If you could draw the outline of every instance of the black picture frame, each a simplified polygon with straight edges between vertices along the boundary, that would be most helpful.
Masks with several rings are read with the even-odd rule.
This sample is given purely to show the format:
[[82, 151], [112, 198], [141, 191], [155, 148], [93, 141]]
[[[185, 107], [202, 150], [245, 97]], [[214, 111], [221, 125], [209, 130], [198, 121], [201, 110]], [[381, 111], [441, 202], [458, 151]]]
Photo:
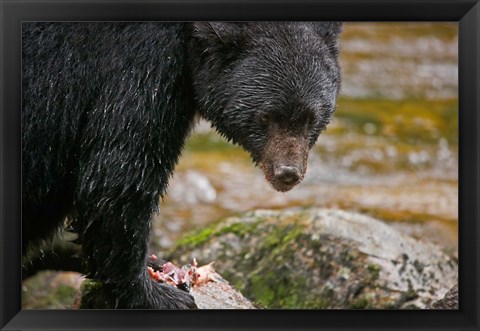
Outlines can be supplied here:
[[[335, 0], [323, 1], [299, 0], [235, 0], [231, 1], [213, 0], [148, 0], [106, 1], [76, 0], [61, 1], [55, 0], [0, 0], [1, 24], [1, 90], [0, 209], [0, 326], [2, 330], [138, 330], [143, 329], [180, 330], [286, 330], [377, 329], [480, 330], [479, 245], [479, 179], [480, 49], [480, 3], [472, 0], [374, 1]], [[455, 21], [459, 23], [459, 279], [460, 309], [449, 311], [427, 310], [271, 310], [205, 311], [89, 310], [21, 310], [21, 154], [20, 149], [21, 69], [21, 21], [142, 21], [146, 20], [188, 21], [197, 20], [331, 20], [354, 21]]]

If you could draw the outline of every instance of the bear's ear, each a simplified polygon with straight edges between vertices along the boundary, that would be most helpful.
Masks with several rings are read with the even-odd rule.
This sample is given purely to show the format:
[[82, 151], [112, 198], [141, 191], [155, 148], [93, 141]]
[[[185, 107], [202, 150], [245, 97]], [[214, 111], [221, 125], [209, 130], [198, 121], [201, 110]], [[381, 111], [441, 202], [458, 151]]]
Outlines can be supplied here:
[[241, 29], [240, 25], [236, 23], [224, 22], [193, 22], [193, 33], [195, 37], [200, 39], [210, 44], [217, 44], [219, 43], [224, 45], [233, 44], [238, 44], [240, 40], [241, 33]]
[[343, 22], [322, 22], [320, 23], [315, 23], [316, 30], [320, 33], [321, 36], [326, 43], [329, 49], [336, 55], [338, 55], [339, 41], [339, 37], [343, 27]]
[[331, 42], [335, 43], [337, 40], [342, 30], [343, 24], [342, 22], [317, 22], [319, 23], [314, 23], [316, 29], [322, 36], [327, 42]]

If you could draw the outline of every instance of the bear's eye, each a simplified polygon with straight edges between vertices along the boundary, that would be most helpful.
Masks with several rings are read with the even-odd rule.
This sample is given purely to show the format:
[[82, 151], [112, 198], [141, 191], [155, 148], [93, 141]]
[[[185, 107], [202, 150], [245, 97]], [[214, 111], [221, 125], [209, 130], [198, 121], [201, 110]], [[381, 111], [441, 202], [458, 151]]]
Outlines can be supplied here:
[[263, 113], [265, 114], [261, 114], [260, 118], [260, 122], [263, 124], [268, 124], [270, 121], [270, 115], [267, 113]]
[[317, 119], [315, 115], [313, 113], [309, 113], [307, 116], [307, 125], [312, 126], [316, 124], [317, 123]]

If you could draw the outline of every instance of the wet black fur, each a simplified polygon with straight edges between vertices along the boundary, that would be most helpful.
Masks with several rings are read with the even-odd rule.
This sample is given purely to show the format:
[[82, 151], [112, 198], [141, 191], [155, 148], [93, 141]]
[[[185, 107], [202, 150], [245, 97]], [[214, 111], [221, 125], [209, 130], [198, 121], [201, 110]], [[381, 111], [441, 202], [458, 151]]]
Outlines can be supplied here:
[[340, 82], [337, 58], [340, 24], [335, 23], [85, 23], [24, 23], [22, 27], [23, 41], [22, 181], [23, 247], [24, 253], [55, 233], [66, 217], [73, 223], [82, 245], [86, 275], [104, 284], [82, 301], [87, 308], [195, 308], [192, 297], [183, 291], [150, 281], [146, 267], [147, 246], [151, 227], [151, 215], [158, 210], [159, 198], [166, 193], [167, 186], [197, 113], [209, 120], [216, 129], [228, 139], [243, 146], [257, 163], [267, 139], [266, 128], [259, 119], [264, 114], [294, 131], [308, 124], [309, 141], [312, 146], [333, 112]]

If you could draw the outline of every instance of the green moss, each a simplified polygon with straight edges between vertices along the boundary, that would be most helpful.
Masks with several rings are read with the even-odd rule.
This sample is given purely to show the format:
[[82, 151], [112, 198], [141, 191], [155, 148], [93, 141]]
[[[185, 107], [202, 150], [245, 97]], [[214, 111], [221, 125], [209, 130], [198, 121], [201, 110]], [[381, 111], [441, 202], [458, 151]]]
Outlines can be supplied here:
[[458, 103], [457, 99], [436, 100], [404, 100], [362, 99], [341, 98], [338, 104], [337, 111], [335, 116], [351, 129], [353, 129], [360, 133], [364, 133], [364, 128], [366, 124], [372, 124], [375, 128], [373, 134], [409, 143], [420, 141], [425, 142], [437, 142], [439, 136], [446, 137], [450, 143], [458, 143]]
[[263, 244], [265, 249], [271, 249], [282, 250], [289, 247], [289, 245], [296, 241], [302, 235], [304, 228], [296, 222], [292, 224], [272, 226], [269, 230], [269, 233], [265, 236]]
[[236, 149], [240, 149], [240, 147], [235, 146], [228, 142], [218, 134], [214, 131], [210, 131], [207, 133], [198, 133], [193, 135], [187, 142], [185, 147], [186, 151], [209, 151], [213, 150], [218, 151], [231, 151]]
[[358, 252], [353, 250], [345, 249], [346, 250], [342, 250], [339, 255], [339, 263], [340, 263], [346, 266], [352, 266], [352, 262], [354, 262], [358, 260], [359, 256]]
[[[448, 142], [448, 147], [454, 156], [458, 151], [458, 103], [456, 99], [434, 100], [387, 100], [371, 98], [365, 99], [356, 99], [343, 97], [339, 100], [336, 114], [331, 125], [323, 135], [330, 137], [326, 141], [320, 139], [315, 148], [317, 152], [339, 162], [345, 163], [345, 167], [354, 172], [362, 171], [371, 174], [385, 174], [405, 170], [413, 170], [428, 169], [437, 165], [437, 161], [440, 141], [444, 139]], [[417, 155], [427, 156], [416, 163], [412, 163], [412, 158]], [[334, 150], [331, 143], [334, 142]]]
[[373, 280], [375, 280], [379, 278], [379, 274], [381, 270], [381, 267], [377, 265], [373, 264], [369, 264], [367, 268], [367, 269], [371, 274], [372, 281]]
[[72, 300], [77, 291], [76, 289], [70, 286], [64, 285], [60, 285], [57, 290], [56, 293], [57, 298], [61, 301]]
[[232, 233], [237, 235], [241, 237], [243, 237], [249, 233], [251, 233], [255, 231], [257, 226], [258, 225], [260, 221], [258, 221], [254, 223], [240, 223], [242, 222], [235, 223], [222, 227], [217, 231], [216, 235], [220, 235], [228, 233]]
[[[262, 245], [255, 250], [254, 256], [244, 261], [249, 266], [243, 266], [247, 269], [252, 270], [248, 280], [232, 277], [232, 282], [235, 287], [262, 307], [271, 308], [302, 308], [307, 301], [300, 297], [299, 293], [303, 293], [306, 280], [299, 277], [291, 278], [292, 274], [287, 268], [283, 262], [292, 258], [295, 251], [292, 247], [300, 237], [302, 233], [302, 227], [296, 223], [291, 224], [283, 220], [275, 220], [275, 226], [270, 225], [261, 228], [261, 232], [265, 234]], [[250, 232], [258, 230], [258, 225], [264, 222], [261, 217], [257, 222], [248, 224], [240, 223], [235, 223], [220, 228], [216, 231], [221, 234], [226, 233], [234, 233], [239, 236], [244, 236]]]
[[354, 309], [364, 309], [369, 307], [369, 301], [367, 298], [363, 297], [362, 297], [355, 300], [350, 303], [349, 308]]
[[392, 139], [408, 143], [414, 143], [420, 141], [423, 143], [436, 143], [439, 136], [444, 137], [451, 143], [457, 144], [458, 140], [458, 99], [432, 100], [393, 100], [373, 99], [369, 98], [363, 99], [340, 98], [335, 116], [343, 122], [351, 130], [353, 129], [360, 133], [364, 133], [365, 124], [371, 123], [375, 128], [373, 134], [381, 136], [388, 139]]
[[70, 283], [67, 275], [63, 276], [57, 272], [48, 270], [49, 271], [41, 271], [37, 274], [25, 280], [22, 284], [22, 308], [27, 309], [62, 309], [69, 308], [72, 306], [77, 290], [76, 286], [74, 282]]
[[238, 166], [249, 168], [251, 167], [250, 155], [240, 147], [232, 144], [212, 130], [207, 133], [194, 133], [187, 141], [184, 152], [177, 167], [177, 171], [180, 171], [190, 169], [195, 169], [199, 171], [203, 171], [208, 173], [217, 171], [219, 165], [225, 162], [229, 163], [234, 162]]
[[253, 275], [251, 278], [251, 294], [259, 304], [265, 307], [269, 307], [274, 304], [275, 298], [275, 290], [270, 286], [276, 286], [267, 280], [276, 280], [269, 274], [264, 275]]
[[178, 247], [184, 247], [193, 248], [197, 247], [206, 242], [216, 233], [216, 225], [214, 225], [187, 235], [179, 240], [178, 241], [176, 245]]
[[413, 288], [409, 287], [409, 288], [405, 294], [405, 300], [408, 301], [414, 300], [418, 298], [418, 294], [416, 292]]
[[321, 309], [331, 307], [332, 304], [327, 292], [323, 295], [314, 294], [313, 290], [310, 295], [305, 293], [305, 289], [308, 288], [308, 280], [297, 273], [293, 273], [288, 268], [298, 252], [300, 247], [305, 248], [302, 242], [304, 229], [301, 222], [287, 223], [284, 224], [282, 219], [282, 223], [277, 223], [267, 229], [261, 229], [268, 232], [263, 241], [263, 244], [256, 251], [256, 255], [262, 259], [252, 259], [253, 267], [253, 271], [247, 282], [243, 279], [237, 281], [235, 285], [243, 293], [264, 307], [271, 308], [279, 308], [286, 309], [295, 308], [305, 309], [310, 308]]
[[231, 233], [236, 235], [240, 237], [244, 237], [246, 235], [255, 231], [259, 223], [263, 221], [263, 219], [260, 219], [255, 222], [251, 223], [247, 223], [237, 222], [226, 225], [222, 225], [221, 223], [216, 223], [206, 228], [199, 230], [187, 235], [179, 240], [178, 241], [174, 250], [180, 247], [187, 249], [192, 249], [201, 245], [213, 238], [220, 236], [224, 234]]
[[298, 222], [294, 223], [290, 224], [289, 223], [285, 224], [276, 223], [275, 225], [271, 225], [266, 228], [264, 228], [261, 230], [267, 233], [263, 239], [262, 247], [259, 248], [259, 252], [260, 251], [268, 252], [268, 255], [275, 258], [275, 257], [280, 255], [282, 258], [286, 258], [292, 254], [293, 252], [292, 246], [297, 245], [302, 236], [304, 229]]
[[76, 293], [76, 289], [70, 286], [64, 285], [59, 285], [53, 292], [42, 298], [37, 302], [37, 307], [52, 308], [66, 308], [71, 307]]
[[288, 244], [292, 242], [297, 240], [302, 234], [304, 230], [300, 225], [296, 224], [294, 224], [293, 228], [288, 230], [287, 231], [286, 235], [282, 238], [282, 244]]
[[284, 309], [305, 308], [323, 308], [326, 303], [316, 298], [305, 298], [299, 294], [304, 292], [306, 280], [300, 277], [294, 279], [290, 278], [288, 272], [279, 272], [275, 269], [261, 274], [254, 274], [251, 278], [246, 290], [251, 297], [263, 307], [268, 308], [280, 308]]
[[82, 294], [83, 293], [87, 293], [93, 290], [93, 291], [97, 290], [102, 287], [102, 283], [100, 282], [89, 279], [85, 279], [82, 284], [81, 287]]

